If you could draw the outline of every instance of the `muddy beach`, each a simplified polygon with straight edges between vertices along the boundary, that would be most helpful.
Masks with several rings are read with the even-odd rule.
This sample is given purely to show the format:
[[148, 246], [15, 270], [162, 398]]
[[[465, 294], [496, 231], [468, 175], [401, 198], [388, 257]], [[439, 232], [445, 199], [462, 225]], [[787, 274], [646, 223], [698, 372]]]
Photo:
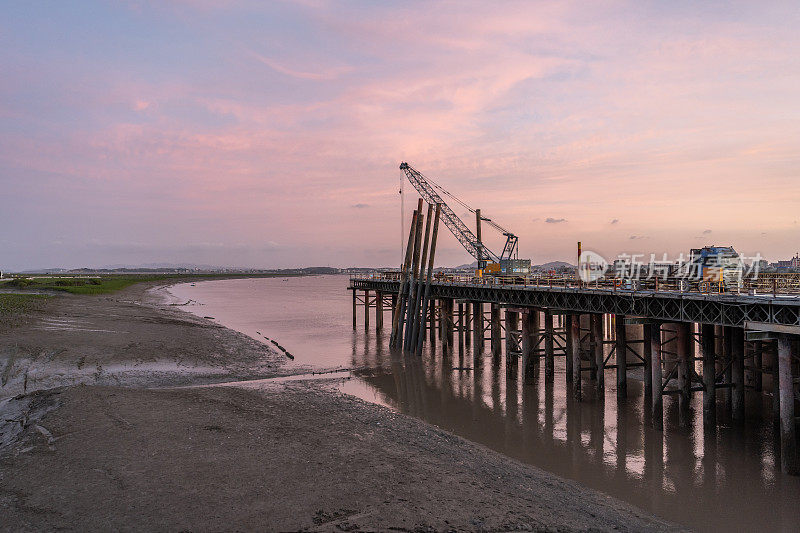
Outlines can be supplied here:
[[234, 387], [186, 387], [299, 373], [280, 350], [178, 309], [153, 286], [138, 285], [109, 297], [57, 296], [13, 326], [0, 326], [0, 411], [0, 508], [3, 530], [355, 530], [675, 530], [674, 526], [612, 498], [508, 458], [421, 421], [337, 392], [335, 379], [281, 382], [251, 390]]

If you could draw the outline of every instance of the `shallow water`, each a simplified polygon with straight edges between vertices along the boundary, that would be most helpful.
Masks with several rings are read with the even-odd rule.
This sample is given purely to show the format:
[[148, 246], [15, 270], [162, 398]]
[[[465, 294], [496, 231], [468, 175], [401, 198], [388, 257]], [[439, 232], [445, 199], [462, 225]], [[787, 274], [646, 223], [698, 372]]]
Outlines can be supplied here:
[[427, 345], [421, 359], [392, 352], [388, 349], [389, 313], [385, 314], [385, 332], [364, 331], [361, 306], [357, 331], [352, 330], [351, 297], [346, 276], [213, 281], [175, 286], [169, 290], [181, 301], [193, 300], [199, 304], [184, 307], [201, 316], [212, 316], [222, 324], [264, 341], [264, 336], [277, 341], [296, 357], [292, 365], [319, 370], [350, 368], [355, 379], [341, 379], [341, 390], [424, 420], [504, 454], [614, 496], [667, 519], [700, 530], [797, 530], [800, 526], [800, 479], [782, 475], [776, 467], [776, 446], [769, 397], [747, 392], [747, 421], [742, 429], [730, 424], [720, 408], [718, 429], [711, 433], [703, 431], [701, 397], [695, 394], [689, 427], [678, 427], [677, 402], [665, 397], [665, 432], [652, 431], [639, 382], [629, 379], [627, 400], [617, 402], [612, 371], [608, 371], [604, 399], [593, 393], [593, 383], [586, 377], [583, 386], [586, 396], [583, 402], [574, 402], [565, 384], [563, 358], [557, 358], [555, 380], [548, 382], [541, 371], [534, 379], [522, 380], [518, 368], [508, 377], [504, 360], [495, 366], [487, 354], [474, 366], [468, 343], [451, 355], [443, 355], [440, 345]]

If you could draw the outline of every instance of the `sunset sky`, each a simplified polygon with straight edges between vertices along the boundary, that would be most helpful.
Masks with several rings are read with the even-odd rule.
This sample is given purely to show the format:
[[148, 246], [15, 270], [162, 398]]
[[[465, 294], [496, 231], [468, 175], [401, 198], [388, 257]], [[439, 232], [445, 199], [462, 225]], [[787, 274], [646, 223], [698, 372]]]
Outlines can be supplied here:
[[[400, 260], [400, 161], [406, 161], [520, 236], [521, 255], [537, 262], [574, 259], [576, 240], [609, 258], [621, 252], [673, 254], [706, 244], [732, 245], [741, 252], [782, 260], [800, 250], [800, 2], [785, 2], [429, 2], [286, 2], [186, 0], [173, 2], [4, 1], [0, 21], [0, 269], [98, 266], [162, 262], [251, 267], [330, 266], [395, 266]], [[438, 252], [439, 265], [456, 265], [472, 260], [448, 233]], [[411, 209], [416, 197], [406, 182], [406, 208]], [[500, 248], [501, 237], [486, 233], [490, 248]]]

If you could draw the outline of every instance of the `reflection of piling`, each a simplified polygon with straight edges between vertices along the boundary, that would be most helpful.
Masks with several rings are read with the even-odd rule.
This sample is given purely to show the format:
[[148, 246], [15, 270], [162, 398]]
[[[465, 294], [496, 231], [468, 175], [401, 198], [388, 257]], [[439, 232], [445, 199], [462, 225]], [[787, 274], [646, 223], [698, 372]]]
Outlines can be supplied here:
[[780, 423], [781, 467], [784, 473], [796, 475], [800, 473], [800, 465], [798, 465], [794, 404], [794, 380], [792, 366], [791, 339], [789, 335], [780, 333], [777, 340], [778, 356], [778, 379], [780, 402]]

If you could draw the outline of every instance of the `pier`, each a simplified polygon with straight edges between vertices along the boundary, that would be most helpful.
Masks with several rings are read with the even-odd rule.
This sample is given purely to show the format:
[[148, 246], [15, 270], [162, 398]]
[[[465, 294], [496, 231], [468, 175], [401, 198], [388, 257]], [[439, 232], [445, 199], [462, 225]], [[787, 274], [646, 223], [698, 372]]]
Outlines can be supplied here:
[[[419, 267], [414, 278], [418, 280], [411, 302], [415, 310], [402, 309], [403, 294], [409, 284], [398, 272], [352, 277], [349, 284], [353, 299], [353, 328], [360, 313], [365, 328], [384, 329], [384, 314], [391, 313], [394, 346], [412, 354], [419, 353], [406, 339], [422, 344], [425, 338], [437, 339], [445, 356], [466, 344], [471, 346], [473, 369], [488, 364], [497, 366], [505, 359], [507, 380], [526, 379], [543, 371], [546, 380], [556, 380], [555, 361], [563, 358], [563, 378], [573, 399], [582, 402], [589, 387], [597, 398], [605, 399], [606, 380], [614, 380], [617, 402], [627, 402], [628, 381], [633, 379], [642, 382], [645, 407], [651, 425], [658, 430], [663, 427], [664, 395], [677, 397], [680, 424], [691, 424], [690, 403], [695, 394], [702, 394], [702, 420], [706, 431], [715, 431], [719, 413], [739, 426], [746, 424], [745, 395], [771, 396], [781, 470], [794, 476], [800, 473], [797, 448], [796, 411], [800, 334], [800, 297], [792, 286], [770, 278], [736, 293], [703, 293], [657, 281], [627, 288], [610, 281], [592, 284], [566, 279], [433, 276], [424, 279]], [[409, 251], [408, 264], [418, 263]]]

